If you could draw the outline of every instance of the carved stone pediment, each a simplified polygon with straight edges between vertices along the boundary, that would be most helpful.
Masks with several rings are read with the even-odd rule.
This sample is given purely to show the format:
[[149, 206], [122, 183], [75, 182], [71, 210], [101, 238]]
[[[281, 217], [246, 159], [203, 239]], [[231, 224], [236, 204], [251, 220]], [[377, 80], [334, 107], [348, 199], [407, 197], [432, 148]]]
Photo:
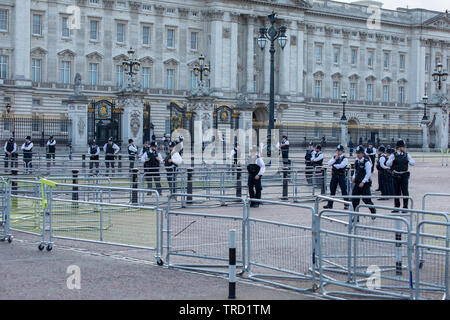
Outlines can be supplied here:
[[86, 55], [86, 58], [93, 61], [101, 61], [103, 58], [103, 56], [99, 53], [95, 51]]
[[165, 65], [173, 66], [177, 66], [179, 64], [177, 60], [173, 58], [169, 58], [171, 59], [168, 59], [165, 61], [164, 62]]
[[31, 50], [31, 55], [34, 56], [43, 56], [47, 54], [48, 52], [48, 51], [40, 47], [36, 47]]
[[66, 58], [74, 58], [76, 54], [72, 51], [70, 49], [66, 49], [64, 50], [59, 52], [58, 55], [59, 57]]
[[140, 65], [152, 65], [154, 61], [150, 56], [146, 56], [140, 59], [139, 58], [139, 62], [142, 64]]
[[437, 29], [450, 31], [450, 15], [449, 11], [444, 13], [438, 14], [438, 15], [426, 21], [425, 21], [423, 25], [432, 28]]

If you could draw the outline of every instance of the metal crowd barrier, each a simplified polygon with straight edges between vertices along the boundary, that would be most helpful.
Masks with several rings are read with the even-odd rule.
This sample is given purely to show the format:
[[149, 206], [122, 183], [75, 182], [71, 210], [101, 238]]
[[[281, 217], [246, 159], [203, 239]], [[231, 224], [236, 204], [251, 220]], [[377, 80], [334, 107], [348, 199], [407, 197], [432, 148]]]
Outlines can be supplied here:
[[5, 179], [1, 178], [0, 181], [0, 241], [4, 241], [7, 240], [10, 244], [12, 241], [12, 236], [10, 232], [9, 205], [10, 207], [10, 192], [8, 184]]
[[[374, 298], [394, 298], [413, 299], [412, 256], [413, 248], [411, 240], [411, 230], [408, 222], [405, 218], [376, 214], [376, 220], [371, 220], [375, 215], [342, 210], [335, 210], [327, 209], [319, 212], [317, 216], [320, 286], [322, 294], [327, 297], [336, 299], [347, 295]], [[406, 238], [402, 240], [397, 238], [397, 234], [405, 234]], [[333, 290], [326, 290], [324, 285], [333, 285]], [[358, 222], [356, 217], [369, 217]], [[403, 265], [397, 264], [400, 257]]]
[[[415, 299], [435, 299], [450, 300], [449, 291], [449, 267], [450, 245], [450, 222], [422, 221], [418, 225], [416, 231], [416, 240], [415, 244], [416, 248], [415, 259], [416, 257], [415, 274]], [[420, 254], [425, 251], [428, 257], [425, 265], [421, 264], [422, 258]], [[427, 229], [435, 233], [425, 233]]]
[[314, 208], [309, 206], [297, 204], [263, 200], [252, 199], [251, 202], [257, 202], [264, 206], [269, 205], [278, 205], [284, 207], [284, 210], [291, 209], [296, 210], [299, 215], [306, 215], [306, 219], [297, 219], [291, 223], [285, 223], [277, 221], [271, 221], [252, 217], [251, 208], [248, 206], [247, 233], [247, 244], [248, 264], [247, 271], [250, 279], [302, 292], [314, 290], [316, 286], [315, 273], [316, 266], [315, 265], [316, 261], [313, 257], [313, 251], [312, 240], [313, 236], [311, 223], [315, 213]]
[[[228, 262], [228, 232], [231, 228], [236, 230], [236, 238], [241, 240], [237, 241], [236, 252], [236, 267], [244, 271], [246, 267], [245, 238], [245, 224], [247, 212], [246, 200], [241, 198], [225, 197], [212, 195], [182, 194], [172, 194], [169, 199], [166, 215], [167, 230], [165, 229], [167, 242], [164, 247], [166, 250], [166, 261], [169, 267], [201, 271], [224, 274], [227, 274]], [[196, 198], [206, 198], [218, 201], [235, 201], [241, 203], [242, 211], [242, 215], [231, 216], [227, 215], [209, 214], [176, 210], [172, 208], [172, 198], [177, 197], [187, 197], [189, 196]]]

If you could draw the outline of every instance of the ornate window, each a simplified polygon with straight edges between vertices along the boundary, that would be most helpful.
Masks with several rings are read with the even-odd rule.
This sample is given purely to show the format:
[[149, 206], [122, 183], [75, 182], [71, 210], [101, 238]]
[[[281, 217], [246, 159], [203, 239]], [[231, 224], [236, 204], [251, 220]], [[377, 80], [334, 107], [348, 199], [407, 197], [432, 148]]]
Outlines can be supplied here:
[[374, 51], [372, 50], [370, 50], [366, 53], [368, 54], [367, 57], [367, 63], [368, 67], [372, 68], [374, 63]]
[[402, 53], [402, 54], [399, 55], [399, 69], [401, 70], [405, 70], [406, 60], [406, 55]]
[[321, 63], [322, 61], [322, 51], [323, 45], [321, 44], [316, 44], [315, 47], [315, 62], [317, 63]]
[[386, 69], [388, 69], [390, 64], [390, 53], [388, 52], [384, 52], [383, 55], [383, 67]]
[[357, 58], [358, 50], [357, 48], [352, 48], [351, 51], [351, 65], [355, 65], [357, 64], [358, 56]]
[[7, 32], [8, 30], [8, 10], [4, 9], [0, 9], [0, 31]]
[[143, 25], [142, 28], [142, 44], [147, 46], [151, 44], [151, 26], [147, 25]]
[[72, 68], [72, 64], [74, 60], [75, 54], [75, 53], [68, 49], [66, 49], [59, 53], [58, 52], [59, 60], [59, 70], [60, 76], [59, 78], [61, 83], [67, 84], [71, 83], [72, 73], [71, 74]]
[[119, 43], [125, 43], [125, 32], [126, 27], [125, 23], [117, 23], [116, 28], [116, 41]]
[[9, 57], [4, 55], [1, 55], [0, 58], [0, 79], [4, 79], [8, 78], [8, 69], [9, 71], [8, 65]]
[[335, 64], [339, 64], [340, 60], [340, 47], [333, 47], [333, 63]]
[[42, 34], [42, 14], [38, 14], [36, 13], [32, 15], [32, 34], [35, 35], [41, 36]]
[[100, 84], [101, 74], [101, 69], [102, 61], [103, 57], [97, 52], [93, 52], [85, 56], [87, 57], [88, 66], [89, 84], [92, 85], [98, 85]]
[[142, 80], [141, 78], [142, 87], [145, 88], [150, 88], [152, 82], [151, 79], [153, 64], [153, 60], [149, 57], [148, 56], [141, 59], [140, 58], [141, 68], [141, 72]]
[[166, 34], [167, 36], [167, 43], [166, 41], [167, 48], [175, 48], [175, 28], [167, 28]]
[[170, 59], [164, 62], [165, 68], [165, 73], [166, 89], [168, 90], [172, 90], [176, 89], [177, 84], [176, 79], [177, 75], [178, 63], [175, 59]]
[[39, 47], [38, 47], [31, 50], [31, 55], [30, 53], [31, 61], [31, 77], [33, 82], [44, 82], [43, 76], [45, 73], [45, 67], [46, 57], [47, 51]]
[[62, 18], [61, 16], [61, 36], [64, 38], [69, 38], [70, 36], [69, 22], [69, 18], [67, 16], [63, 16]]

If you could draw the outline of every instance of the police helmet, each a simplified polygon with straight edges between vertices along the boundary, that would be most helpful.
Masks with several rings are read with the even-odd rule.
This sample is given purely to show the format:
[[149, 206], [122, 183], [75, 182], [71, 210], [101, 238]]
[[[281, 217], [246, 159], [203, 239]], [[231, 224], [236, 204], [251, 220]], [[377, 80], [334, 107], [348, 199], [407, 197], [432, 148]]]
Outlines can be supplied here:
[[315, 149], [321, 150], [321, 145], [316, 145]]
[[381, 145], [380, 147], [379, 145], [378, 151], [383, 152], [383, 154], [386, 150], [385, 146]]
[[111, 137], [107, 140], [109, 141], [113, 141], [113, 138]]
[[181, 141], [185, 140], [184, 139], [184, 138], [181, 134], [179, 137], [180, 142]]
[[373, 145], [373, 143], [370, 139], [368, 142], [368, 145]]
[[392, 148], [387, 148], [386, 153], [391, 154], [392, 154], [396, 151]]
[[284, 135], [281, 137], [287, 140], [288, 139], [286, 135]]
[[341, 144], [339, 144], [336, 149], [336, 150], [340, 151], [344, 151], [345, 150], [343, 145]]
[[359, 145], [356, 149], [356, 153], [365, 153], [365, 148], [361, 145]]
[[14, 137], [10, 137], [9, 140], [10, 142], [14, 142]]
[[401, 139], [397, 141], [396, 146], [397, 147], [405, 147], [405, 144], [403, 140]]
[[24, 139], [28, 140], [31, 140], [31, 136], [28, 136]]
[[134, 142], [133, 139], [129, 139], [128, 142], [129, 143], [133, 143]]
[[308, 145], [311, 146], [313, 146], [313, 142], [311, 140]]
[[176, 143], [172, 141], [169, 143], [169, 147], [173, 147], [172, 148], [176, 146]]
[[150, 147], [157, 147], [158, 146], [156, 141], [152, 141], [150, 144]]

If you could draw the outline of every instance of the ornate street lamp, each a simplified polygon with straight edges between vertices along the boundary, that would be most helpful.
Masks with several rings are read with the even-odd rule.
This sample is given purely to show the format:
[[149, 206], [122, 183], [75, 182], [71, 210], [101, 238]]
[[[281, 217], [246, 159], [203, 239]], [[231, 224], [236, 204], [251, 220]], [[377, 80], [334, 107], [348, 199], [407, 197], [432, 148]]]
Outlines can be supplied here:
[[422, 99], [423, 101], [424, 108], [424, 112], [422, 120], [422, 122], [427, 122], [428, 120], [428, 118], [426, 114], [426, 109], [428, 101], [428, 96], [426, 95], [424, 95]]
[[442, 86], [442, 82], [445, 82], [447, 79], [448, 74], [444, 69], [443, 71], [443, 67], [442, 63], [438, 63], [436, 67], [435, 72], [432, 74], [433, 80], [434, 81], [438, 83], [438, 88], [440, 92]]
[[206, 78], [207, 77], [210, 71], [209, 65], [204, 63], [205, 59], [205, 57], [202, 53], [198, 59], [199, 63], [196, 63], [193, 68], [193, 70], [196, 76], [200, 75], [200, 84], [203, 84], [203, 74]]
[[264, 50], [267, 40], [269, 40], [271, 44], [270, 49], [271, 60], [270, 69], [270, 90], [269, 113], [269, 121], [267, 141], [267, 155], [270, 159], [271, 155], [271, 149], [272, 143], [271, 138], [271, 134], [274, 127], [274, 65], [275, 43], [277, 39], [279, 44], [282, 50], [286, 46], [287, 40], [286, 32], [287, 28], [285, 26], [281, 26], [277, 29], [274, 25], [276, 21], [276, 15], [273, 11], [268, 17], [271, 24], [271, 27], [268, 29], [263, 26], [259, 29], [260, 33], [257, 42], [259, 47]]
[[342, 113], [341, 121], [347, 121], [347, 118], [345, 114], [345, 106], [347, 102], [347, 94], [344, 92], [343, 94], [342, 92], [341, 99], [343, 107], [343, 115]]
[[123, 64], [125, 73], [132, 77], [137, 74], [138, 70], [139, 72], [140, 63], [135, 57], [135, 50], [132, 48], [130, 48], [127, 53], [128, 53], [128, 57], [123, 60], [122, 63]]

